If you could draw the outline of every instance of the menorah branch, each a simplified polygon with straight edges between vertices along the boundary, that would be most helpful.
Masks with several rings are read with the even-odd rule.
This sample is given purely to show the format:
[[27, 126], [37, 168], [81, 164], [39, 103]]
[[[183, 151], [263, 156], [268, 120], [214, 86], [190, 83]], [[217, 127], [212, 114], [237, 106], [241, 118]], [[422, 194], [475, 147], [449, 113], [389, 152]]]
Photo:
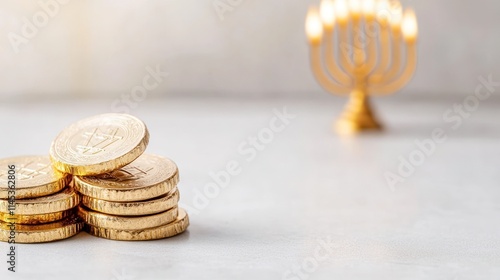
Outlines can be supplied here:
[[390, 46], [390, 37], [389, 28], [386, 26], [381, 26], [380, 29], [380, 46], [378, 51], [380, 52], [380, 58], [379, 62], [377, 66], [374, 70], [372, 74], [372, 75], [377, 76], [375, 75], [380, 75], [385, 72], [389, 64], [391, 59]]
[[350, 42], [349, 34], [347, 28], [347, 26], [340, 25], [339, 27], [340, 47], [340, 61], [341, 65], [346, 72], [352, 74], [354, 71], [354, 65], [351, 59], [353, 50], [351, 40]]
[[377, 39], [375, 36], [374, 30], [370, 30], [376, 26], [376, 22], [372, 19], [366, 19], [365, 22], [365, 31], [368, 36], [367, 37], [365, 41], [366, 41], [366, 51], [368, 59], [367, 60], [365, 65], [364, 66], [364, 72], [368, 74], [373, 72], [376, 66], [377, 60], [378, 60], [377, 49]]
[[340, 84], [346, 87], [352, 85], [352, 77], [347, 74], [341, 69], [337, 63], [337, 59], [335, 54], [334, 37], [333, 30], [327, 30], [325, 37], [325, 43], [326, 47], [325, 52], [325, 57], [326, 65], [331, 77], [336, 80]]
[[401, 40], [402, 40], [399, 32], [392, 32], [392, 48], [391, 46], [392, 53], [392, 57], [389, 69], [384, 73], [372, 74], [369, 79], [369, 83], [372, 85], [378, 85], [390, 82], [397, 78], [402, 66], [401, 57], [401, 51], [402, 47]]
[[392, 93], [399, 90], [405, 86], [411, 79], [416, 68], [417, 60], [417, 53], [416, 46], [413, 44], [408, 46], [407, 51], [407, 60], [405, 68], [399, 77], [391, 82], [380, 86], [376, 86], [371, 89], [374, 95], [384, 95]]
[[320, 46], [312, 46], [311, 51], [311, 65], [314, 75], [316, 79], [322, 87], [331, 93], [345, 94], [350, 92], [350, 87], [338, 84], [327, 75], [324, 71], [321, 58], [321, 50]]

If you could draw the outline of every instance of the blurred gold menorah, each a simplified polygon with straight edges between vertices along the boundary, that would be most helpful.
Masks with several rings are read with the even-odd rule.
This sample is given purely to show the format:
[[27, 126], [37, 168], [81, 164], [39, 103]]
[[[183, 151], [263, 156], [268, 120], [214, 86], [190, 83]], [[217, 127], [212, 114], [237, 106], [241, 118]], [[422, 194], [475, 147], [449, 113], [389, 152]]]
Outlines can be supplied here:
[[398, 1], [380, 0], [322, 0], [319, 11], [314, 7], [309, 10], [306, 21], [306, 31], [311, 47], [311, 61], [313, 73], [320, 85], [332, 94], [350, 94], [350, 100], [336, 127], [339, 133], [348, 134], [370, 129], [381, 129], [381, 125], [377, 120], [370, 106], [369, 95], [382, 95], [392, 93], [402, 88], [411, 78], [416, 66], [416, 56], [417, 24], [416, 17], [413, 11], [408, 9], [403, 13], [402, 6]]

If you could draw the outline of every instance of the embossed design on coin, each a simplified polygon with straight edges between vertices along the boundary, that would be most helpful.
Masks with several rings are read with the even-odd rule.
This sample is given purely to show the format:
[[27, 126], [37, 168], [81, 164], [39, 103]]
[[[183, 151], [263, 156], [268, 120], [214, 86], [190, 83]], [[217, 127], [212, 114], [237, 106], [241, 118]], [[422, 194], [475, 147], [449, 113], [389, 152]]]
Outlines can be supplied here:
[[142, 170], [141, 171], [141, 167], [137, 166], [133, 163], [128, 166], [126, 166], [118, 170], [115, 170], [111, 172], [104, 174], [100, 176], [102, 179], [107, 180], [114, 182], [123, 182], [128, 181], [139, 180], [147, 176], [149, 172], [150, 172], [155, 168], [153, 167], [149, 167], [148, 169]]
[[71, 181], [71, 176], [63, 173], [53, 168], [48, 156], [22, 156], [20, 157], [8, 158], [0, 160], [0, 199], [7, 199], [9, 189], [8, 184], [9, 178], [8, 180], [7, 166], [11, 165], [15, 165], [16, 194], [16, 199], [31, 198], [43, 196], [55, 193], [64, 188]]
[[53, 142], [50, 151], [51, 160], [56, 168], [64, 172], [76, 175], [84, 176], [95, 175], [113, 171], [122, 167], [133, 161], [143, 153], [149, 141], [149, 133], [144, 123], [135, 117], [125, 114], [104, 114], [91, 117], [80, 121], [71, 125], [63, 130]]
[[31, 161], [19, 167], [19, 171], [17, 173], [19, 177], [19, 180], [25, 180], [32, 179], [36, 177], [46, 175], [50, 172], [51, 166], [50, 164], [41, 163], [39, 162], [37, 163], [33, 161]]
[[76, 190], [86, 196], [109, 201], [138, 201], [152, 199], [166, 194], [175, 188], [179, 180], [178, 169], [174, 162], [164, 157], [148, 154], [143, 154], [132, 163], [118, 170], [95, 176], [75, 177], [74, 181]]
[[120, 128], [109, 128], [109, 130], [104, 132], [99, 128], [94, 128], [92, 132], [83, 132], [81, 140], [85, 143], [75, 145], [78, 152], [82, 155], [86, 155], [88, 154], [95, 155], [99, 153], [106, 152], [106, 149], [114, 144], [119, 143], [119, 141], [124, 139], [124, 137], [119, 135]]

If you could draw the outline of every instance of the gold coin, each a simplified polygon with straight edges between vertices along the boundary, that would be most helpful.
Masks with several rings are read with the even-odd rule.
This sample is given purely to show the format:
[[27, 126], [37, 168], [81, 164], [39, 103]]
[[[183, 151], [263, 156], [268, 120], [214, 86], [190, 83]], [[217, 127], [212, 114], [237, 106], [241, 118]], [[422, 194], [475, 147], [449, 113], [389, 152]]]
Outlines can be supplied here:
[[169, 194], [156, 198], [144, 201], [132, 202], [117, 202], [102, 200], [86, 196], [82, 196], [82, 204], [92, 210], [112, 215], [127, 216], [143, 216], [162, 212], [167, 210], [176, 206], [179, 200], [179, 192], [176, 188], [169, 193]]
[[[48, 156], [23, 156], [19, 157], [8, 158], [0, 160], [0, 199], [6, 199], [10, 197], [14, 197], [18, 199], [38, 197], [55, 193], [63, 189], [71, 180], [71, 176], [63, 173], [55, 169], [52, 165]], [[9, 166], [14, 168], [9, 170]]]
[[36, 225], [18, 225], [2, 222], [0, 222], [0, 241], [8, 242], [13, 240], [17, 243], [37, 243], [48, 242], [65, 239], [75, 235], [81, 231], [84, 225], [83, 221], [78, 216], [74, 215], [62, 220], [46, 224]]
[[68, 187], [58, 193], [47, 196], [35, 198], [15, 200], [15, 209], [12, 209], [8, 200], [0, 200], [0, 212], [8, 212], [13, 211], [15, 215], [34, 215], [45, 214], [64, 211], [76, 207], [80, 202], [80, 196], [70, 187]]
[[162, 213], [144, 216], [132, 217], [119, 216], [106, 214], [93, 211], [80, 206], [78, 209], [78, 214], [83, 220], [87, 224], [97, 227], [122, 230], [136, 230], [161, 226], [175, 221], [178, 215], [178, 210], [177, 206]]
[[75, 189], [83, 195], [103, 200], [120, 202], [131, 201], [140, 201], [155, 198], [167, 194], [175, 188], [179, 180], [178, 169], [174, 162], [166, 158], [149, 154], [143, 154], [136, 160], [130, 164], [120, 169], [108, 173], [95, 176], [79, 177], [74, 178]]
[[97, 227], [87, 224], [85, 226], [85, 231], [95, 236], [109, 239], [129, 241], [148, 240], [160, 239], [174, 236], [179, 234], [183, 232], [188, 228], [189, 224], [189, 218], [187, 214], [183, 209], [179, 208], [179, 214], [176, 220], [169, 224], [164, 225], [157, 227], [138, 230], [125, 230], [109, 229], [105, 228]]
[[74, 209], [63, 211], [53, 213], [33, 215], [11, 215], [7, 213], [0, 213], [0, 220], [4, 222], [10, 223], [11, 222], [17, 224], [41, 224], [48, 223], [60, 220], [70, 216], [75, 213]]
[[50, 156], [53, 163], [56, 168], [63, 172], [82, 176], [102, 174], [108, 172], [118, 169], [132, 162], [144, 152], [149, 141], [149, 133], [144, 123], [135, 117], [125, 114], [118, 114], [111, 113], [91, 117], [80, 121], [71, 125], [62, 131], [53, 142], [50, 151]]

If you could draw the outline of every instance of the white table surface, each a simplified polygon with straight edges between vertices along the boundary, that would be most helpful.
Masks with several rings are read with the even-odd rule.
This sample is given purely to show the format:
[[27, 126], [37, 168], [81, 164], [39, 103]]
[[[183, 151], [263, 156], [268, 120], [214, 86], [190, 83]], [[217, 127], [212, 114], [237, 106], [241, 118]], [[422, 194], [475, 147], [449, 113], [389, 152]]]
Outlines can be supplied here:
[[[189, 209], [191, 224], [188, 232], [170, 239], [145, 242], [120, 242], [98, 238], [82, 233], [70, 239], [54, 243], [18, 245], [18, 273], [7, 272], [7, 243], [0, 244], [0, 279], [100, 279], [111, 280], [154, 279], [466, 279], [500, 279], [500, 123], [499, 102], [485, 101], [456, 131], [441, 117], [445, 111], [463, 100], [407, 100], [398, 97], [376, 100], [376, 108], [389, 128], [383, 133], [351, 138], [340, 138], [332, 132], [331, 125], [345, 99], [325, 98], [318, 100], [221, 100], [217, 99], [147, 100], [131, 111], [147, 123], [152, 136], [148, 152], [169, 156], [178, 163], [181, 174], [181, 203]], [[1, 157], [47, 153], [52, 139], [67, 124], [87, 116], [110, 111], [111, 101], [90, 100], [74, 102], [76, 101], [5, 102], [0, 103]], [[400, 156], [407, 157], [415, 148], [414, 140], [428, 138], [437, 127], [445, 128], [448, 137], [405, 182], [390, 190], [383, 173], [397, 170]], [[285, 105], [296, 118], [251, 160], [237, 151], [239, 145], [265, 128], [273, 117], [273, 109], [281, 110]], [[242, 170], [206, 207], [195, 209], [193, 202], [196, 192], [212, 181], [210, 172], [223, 170], [229, 161], [238, 161]], [[329, 255], [314, 263], [316, 249], [326, 240], [332, 244]], [[301, 271], [300, 276], [286, 273], [296, 267]]]

